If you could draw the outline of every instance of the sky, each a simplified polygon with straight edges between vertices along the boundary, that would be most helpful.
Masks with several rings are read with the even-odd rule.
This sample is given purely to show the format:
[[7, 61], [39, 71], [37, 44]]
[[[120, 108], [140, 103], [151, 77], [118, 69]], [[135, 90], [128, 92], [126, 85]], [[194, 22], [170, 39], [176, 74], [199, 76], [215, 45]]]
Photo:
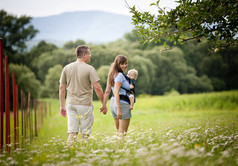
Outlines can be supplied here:
[[[156, 3], [158, 0], [125, 0], [111, 0], [0, 0], [0, 9], [2, 9], [13, 15], [20, 16], [25, 15], [33, 17], [41, 17], [60, 14], [61, 13], [73, 11], [81, 11], [96, 10], [109, 12], [119, 14], [127, 15], [131, 15], [128, 8], [126, 6], [126, 2], [131, 6], [136, 6], [139, 10], [144, 11], [149, 11], [152, 13], [156, 13], [158, 7], [154, 6], [150, 6], [151, 3]], [[169, 8], [167, 9], [175, 8], [177, 4], [174, 0], [160, 0], [159, 6], [163, 8], [164, 7]]]

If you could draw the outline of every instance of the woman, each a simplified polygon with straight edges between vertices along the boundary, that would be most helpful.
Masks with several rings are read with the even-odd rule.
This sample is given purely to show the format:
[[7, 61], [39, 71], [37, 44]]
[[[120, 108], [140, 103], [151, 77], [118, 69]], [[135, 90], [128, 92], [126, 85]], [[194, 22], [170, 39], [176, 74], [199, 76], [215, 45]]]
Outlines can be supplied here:
[[131, 115], [130, 104], [128, 96], [126, 96], [126, 89], [130, 90], [129, 82], [126, 79], [123, 73], [126, 71], [128, 65], [127, 62], [127, 57], [123, 55], [118, 55], [115, 59], [111, 66], [108, 76], [107, 82], [107, 86], [105, 91], [103, 103], [102, 108], [100, 109], [105, 115], [107, 111], [107, 106], [106, 108], [108, 98], [112, 89], [113, 93], [113, 95], [111, 98], [110, 107], [112, 115], [114, 119], [117, 130], [118, 133], [121, 134], [125, 135], [128, 129], [130, 121]]

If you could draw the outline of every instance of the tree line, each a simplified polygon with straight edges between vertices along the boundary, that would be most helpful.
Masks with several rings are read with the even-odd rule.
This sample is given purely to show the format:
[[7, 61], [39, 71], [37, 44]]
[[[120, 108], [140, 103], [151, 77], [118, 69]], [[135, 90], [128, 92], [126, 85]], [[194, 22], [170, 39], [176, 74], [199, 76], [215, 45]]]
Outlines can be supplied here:
[[176, 91], [180, 93], [196, 93], [237, 89], [238, 87], [238, 47], [232, 47], [225, 51], [216, 53], [212, 52], [206, 41], [199, 43], [192, 41], [169, 50], [164, 51], [163, 44], [141, 44], [136, 33], [133, 32], [125, 34], [124, 38], [107, 44], [98, 44], [98, 45], [87, 43], [82, 40], [72, 41], [65, 43], [63, 47], [58, 47], [52, 44], [42, 41], [22, 57], [22, 61], [17, 63], [12, 63], [9, 68], [16, 73], [16, 79], [18, 79], [19, 86], [22, 86], [26, 91], [31, 90], [33, 95], [44, 97], [58, 97], [58, 90], [60, 74], [64, 66], [76, 60], [75, 51], [76, 46], [83, 44], [89, 45], [92, 55], [90, 64], [95, 67], [100, 77], [102, 88], [105, 89], [106, 85], [107, 75], [111, 64], [117, 55], [122, 54], [128, 56], [128, 69], [134, 68], [138, 70], [139, 76], [136, 85], [136, 95], [142, 94], [163, 95], [172, 91]]
[[[139, 75], [136, 84], [136, 94], [163, 95], [175, 91], [181, 94], [186, 93], [198, 93], [205, 92], [229, 90], [238, 88], [238, 49], [237, 45], [232, 46], [225, 50], [221, 50], [217, 52], [212, 51], [214, 47], [203, 38], [200, 38], [202, 42], [192, 41], [188, 41], [182, 45], [180, 44], [166, 51], [164, 45], [165, 41], [168, 45], [173, 45], [173, 41], [162, 38], [160, 42], [154, 43], [141, 43], [140, 38], [135, 30], [129, 33], [125, 34], [123, 38], [116, 41], [105, 44], [97, 44], [87, 43], [82, 40], [71, 41], [67, 42], [61, 47], [57, 47], [56, 45], [42, 41], [28, 51], [24, 44], [16, 45], [10, 40], [20, 40], [22, 41], [29, 40], [38, 32], [33, 27], [29, 26], [27, 30], [21, 31], [29, 35], [18, 35], [19, 38], [6, 36], [12, 33], [1, 33], [8, 28], [0, 30], [1, 36], [6, 44], [4, 51], [8, 53], [9, 57], [9, 72], [15, 72], [16, 79], [18, 83], [19, 88], [24, 90], [24, 93], [31, 92], [32, 97], [51, 97], [58, 98], [59, 79], [62, 70], [65, 65], [76, 60], [75, 49], [78, 45], [89, 45], [92, 55], [90, 64], [95, 67], [101, 79], [100, 83], [103, 89], [105, 89], [107, 76], [111, 64], [117, 55], [122, 54], [128, 56], [128, 69], [134, 68], [138, 70]], [[20, 19], [23, 23], [17, 25], [26, 27], [29, 22], [30, 18]], [[7, 18], [8, 14], [1, 11], [5, 17], [1, 19], [6, 21], [15, 17]], [[12, 21], [4, 26], [11, 26]]]

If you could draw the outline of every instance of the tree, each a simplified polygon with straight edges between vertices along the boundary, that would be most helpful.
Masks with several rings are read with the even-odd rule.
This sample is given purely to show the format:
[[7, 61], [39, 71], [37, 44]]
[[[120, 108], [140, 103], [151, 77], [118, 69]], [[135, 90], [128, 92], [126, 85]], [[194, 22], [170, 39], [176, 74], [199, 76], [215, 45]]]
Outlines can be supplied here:
[[100, 78], [100, 83], [101, 87], [105, 90], [106, 89], [107, 81], [108, 73], [110, 69], [110, 66], [108, 65], [102, 65], [97, 71], [98, 74]]
[[223, 61], [227, 64], [228, 68], [228, 72], [225, 76], [224, 80], [226, 83], [226, 89], [232, 90], [233, 89], [238, 89], [238, 57], [238, 46], [234, 47], [232, 47], [228, 50], [224, 52], [224, 55], [222, 55], [223, 59]]
[[[13, 64], [11, 63], [9, 66], [9, 73], [10, 77], [12, 72], [16, 73], [15, 74], [16, 82], [17, 86], [18, 84], [19, 94], [20, 97], [20, 90], [22, 90], [27, 94], [29, 92], [31, 93], [31, 97], [36, 98], [39, 96], [40, 92], [40, 82], [36, 79], [35, 75], [27, 66], [23, 65]], [[11, 87], [10, 89], [12, 89]], [[11, 83], [11, 80], [10, 81]]]
[[87, 43], [83, 40], [77, 39], [79, 40], [74, 41], [76, 42], [70, 41], [66, 43], [65, 43], [63, 47], [66, 49], [74, 49], [78, 48], [76, 47], [80, 45], [84, 45]]
[[96, 70], [100, 68], [100, 66], [105, 65], [110, 65], [114, 60], [117, 55], [121, 54], [126, 55], [124, 50], [120, 47], [116, 47], [111, 45], [106, 46], [104, 45], [92, 45], [91, 47], [90, 45], [91, 56], [91, 60], [90, 64], [95, 67]]
[[155, 68], [153, 63], [150, 60], [140, 56], [135, 56], [133, 57], [128, 59], [128, 70], [132, 69], [136, 69], [138, 72], [138, 77], [136, 83], [136, 95], [143, 94], [151, 94], [152, 90], [152, 85], [154, 77]]
[[74, 54], [68, 51], [66, 51], [62, 49], [55, 49], [50, 52], [46, 52], [40, 55], [37, 62], [37, 75], [41, 82], [42, 83], [44, 83], [45, 78], [48, 71], [51, 67], [53, 67], [58, 64], [62, 65], [63, 67], [69, 63], [75, 61], [76, 57]]
[[4, 52], [6, 52], [9, 56], [9, 62], [14, 62], [14, 58], [13, 55], [22, 51], [26, 48], [26, 46], [25, 42], [32, 39], [36, 34], [39, 31], [33, 28], [33, 26], [29, 24], [31, 20], [31, 17], [25, 16], [17, 17], [10, 14], [9, 14], [3, 10], [0, 10], [0, 38], [3, 38], [3, 44]]
[[157, 95], [162, 95], [166, 93], [171, 92], [171, 90], [175, 90], [179, 92], [180, 93], [185, 93], [204, 92], [211, 91], [213, 87], [212, 88], [211, 82], [207, 76], [203, 75], [199, 77], [196, 74], [196, 72], [194, 68], [190, 66], [188, 66], [184, 57], [184, 52], [179, 48], [175, 48], [171, 50], [167, 51], [164, 51], [159, 54], [158, 53], [159, 48], [155, 48], [152, 50], [147, 52], [145, 56], [149, 59], [155, 64], [154, 78], [152, 82], [152, 93], [150, 94]]
[[52, 53], [53, 51], [53, 50], [57, 49], [57, 46], [53, 45], [55, 44], [46, 43], [45, 41], [41, 41], [37, 46], [34, 46], [26, 56], [25, 59], [25, 64], [30, 67], [32, 71], [36, 74], [37, 79], [39, 79], [38, 74], [37, 76], [38, 72], [37, 65], [38, 67], [39, 57], [44, 53], [48, 53], [46, 52]]
[[41, 97], [46, 97], [57, 98], [59, 94], [59, 82], [61, 74], [61, 72], [63, 68], [60, 64], [56, 65], [48, 70], [48, 74], [46, 76], [45, 82], [45, 86], [43, 87], [43, 91]]
[[238, 5], [237, 0], [180, 0], [176, 1], [179, 5], [174, 9], [169, 10], [171, 11], [166, 11], [166, 7], [162, 9], [159, 5], [159, 0], [157, 2], [150, 5], [158, 7], [158, 14], [156, 15], [149, 12], [142, 12], [137, 10], [134, 6], [129, 8], [131, 13], [133, 13], [132, 21], [135, 26], [136, 27], [140, 37], [146, 42], [160, 42], [163, 38], [174, 42], [174, 45], [178, 45], [183, 43], [189, 40], [196, 39], [199, 43], [202, 37], [207, 39], [209, 43], [213, 43], [215, 52], [222, 48], [226, 48], [232, 45], [237, 44], [238, 18], [238, 11], [237, 9]]
[[[27, 64], [30, 65], [32, 64], [30, 64], [33, 60], [34, 62], [34, 59], [39, 57], [42, 54], [46, 52], [51, 52], [56, 49], [57, 49], [57, 46], [53, 44], [49, 43], [48, 43], [45, 41], [41, 41], [35, 46], [33, 46], [33, 47], [28, 54], [29, 54], [27, 60]], [[38, 62], [38, 59], [37, 60]]]

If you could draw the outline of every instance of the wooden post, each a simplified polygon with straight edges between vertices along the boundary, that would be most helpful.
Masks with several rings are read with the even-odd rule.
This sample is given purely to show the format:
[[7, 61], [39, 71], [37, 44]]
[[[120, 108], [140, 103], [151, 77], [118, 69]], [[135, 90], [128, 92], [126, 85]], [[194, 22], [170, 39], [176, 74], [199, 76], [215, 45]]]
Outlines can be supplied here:
[[34, 103], [34, 113], [35, 119], [34, 117], [35, 121], [35, 137], [39, 136], [38, 135], [37, 130], [37, 102], [35, 98]]
[[18, 101], [19, 103], [18, 98], [18, 87], [16, 84], [16, 115], [17, 113], [16, 121], [17, 125], [16, 128], [17, 126], [16, 130], [16, 134], [17, 148], [19, 148], [19, 108], [18, 110], [19, 106], [19, 105]]
[[28, 124], [27, 119], [27, 111], [28, 105], [27, 104], [28, 100], [26, 94], [24, 94], [24, 137], [26, 141], [27, 137], [27, 122]]
[[22, 128], [21, 132], [22, 142], [22, 147], [24, 147], [24, 98], [25, 98], [23, 90], [21, 90], [21, 130]]
[[40, 111], [41, 107], [40, 109], [41, 105], [41, 101], [38, 101], [38, 108], [37, 106], [38, 110], [38, 132], [40, 130], [41, 124], [40, 125], [41, 121], [41, 109]]
[[17, 124], [16, 119], [16, 115], [17, 117], [16, 112], [16, 89], [15, 85], [16, 87], [15, 82], [15, 75], [13, 71], [12, 74], [12, 84], [13, 98], [13, 106], [14, 120], [14, 147], [16, 150], [16, 127], [17, 125], [16, 122]]
[[51, 102], [49, 102], [49, 117], [51, 117]]
[[40, 129], [43, 124], [43, 104], [41, 100], [40, 103]]
[[5, 132], [5, 137], [6, 151], [10, 152], [10, 146], [7, 145], [11, 144], [10, 135], [10, 107], [9, 90], [9, 76], [8, 61], [8, 57], [9, 56], [5, 55], [5, 122], [6, 126], [5, 124], [6, 130], [5, 129], [6, 134]]
[[45, 108], [45, 118], [47, 118], [47, 102], [46, 101], [44, 102]]
[[28, 103], [27, 107], [28, 105], [27, 110], [27, 117], [26, 130], [26, 136], [28, 139], [28, 135], [29, 131], [28, 132], [29, 128], [28, 130], [29, 126], [30, 110], [30, 92], [28, 92], [28, 101], [27, 99]]
[[31, 102], [30, 110], [30, 114], [29, 123], [30, 125], [29, 124], [30, 132], [30, 140], [32, 143], [33, 137], [33, 114], [32, 110], [33, 100], [31, 100], [30, 104]]
[[3, 119], [4, 113], [4, 83], [3, 68], [3, 42], [1, 38], [0, 39], [0, 154], [3, 148], [3, 139], [4, 141], [3, 134], [3, 123], [4, 117]]

